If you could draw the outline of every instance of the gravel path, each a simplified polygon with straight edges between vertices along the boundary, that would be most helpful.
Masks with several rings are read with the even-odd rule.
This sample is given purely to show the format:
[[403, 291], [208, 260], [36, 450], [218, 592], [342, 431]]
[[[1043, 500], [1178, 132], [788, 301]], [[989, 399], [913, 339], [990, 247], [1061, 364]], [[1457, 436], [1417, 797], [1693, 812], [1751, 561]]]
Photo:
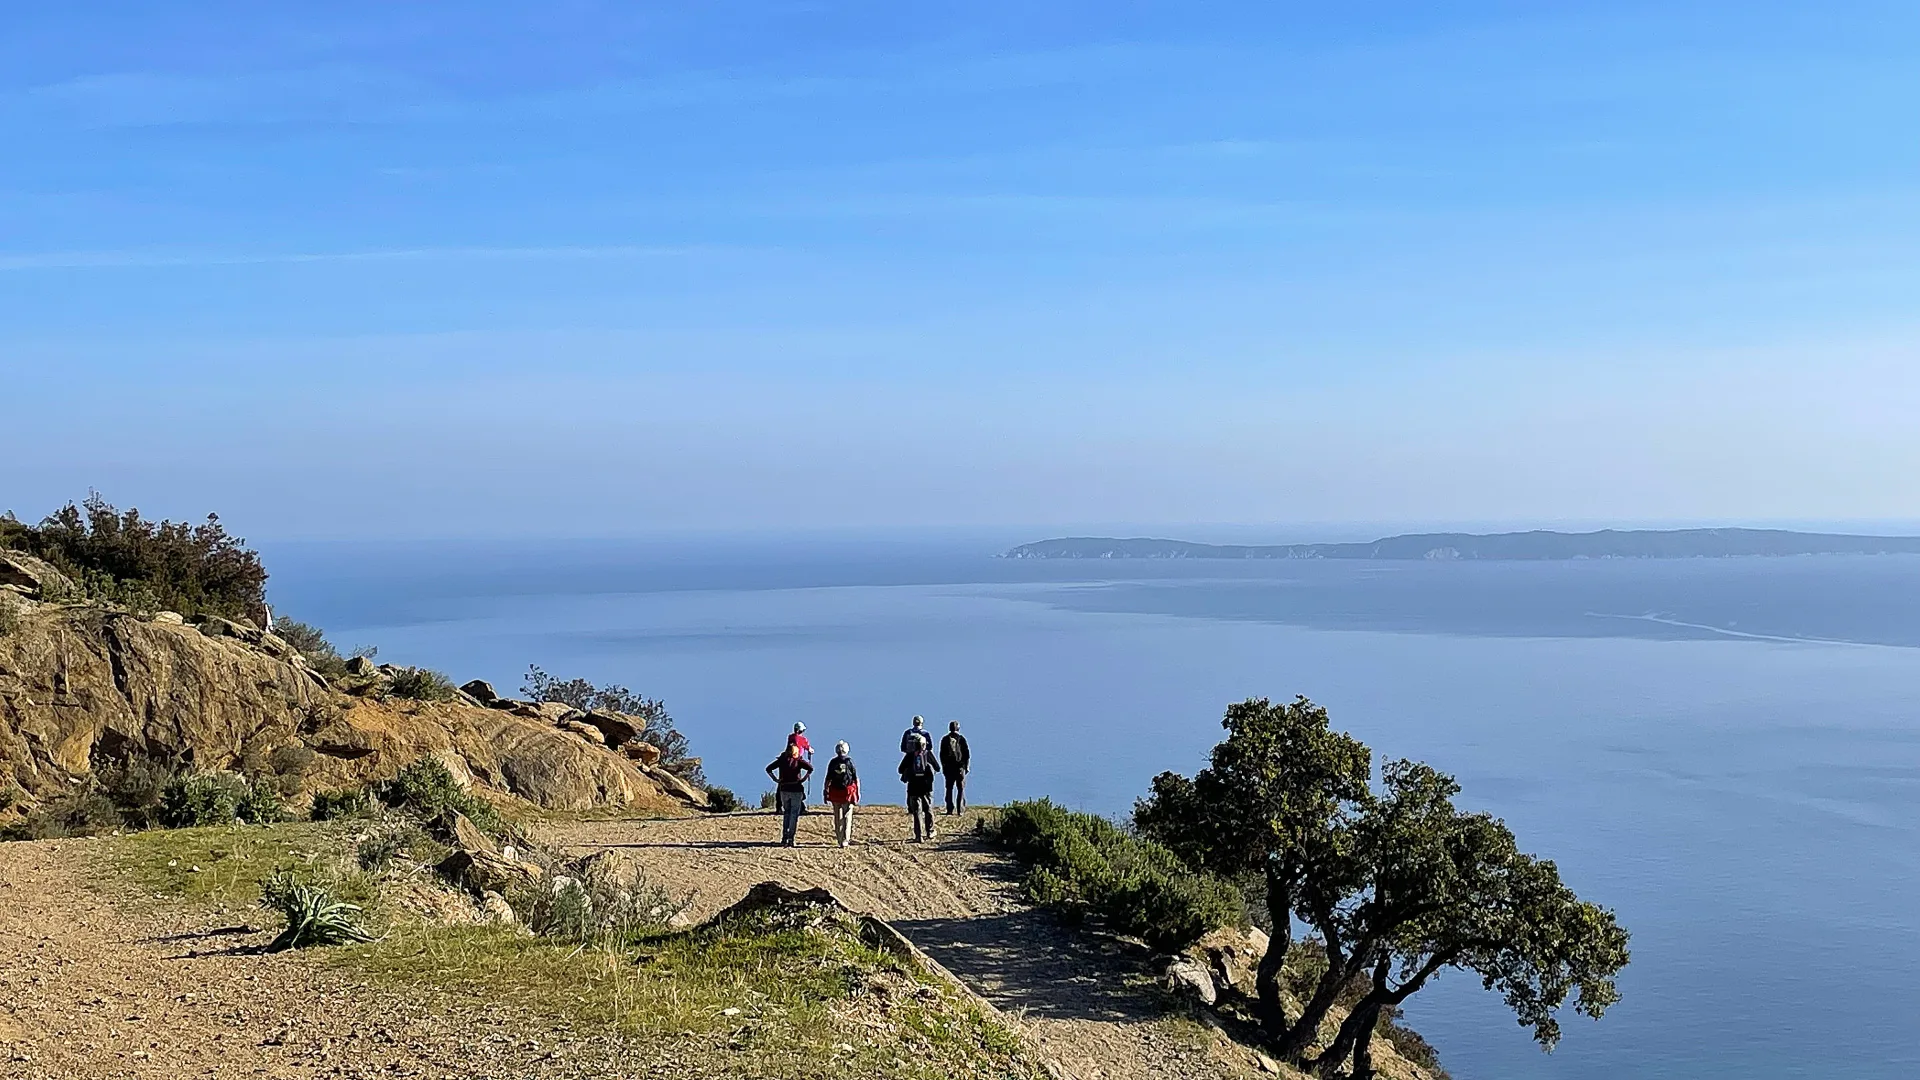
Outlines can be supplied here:
[[753, 884], [773, 878], [798, 887], [825, 886], [849, 906], [890, 921], [979, 994], [1022, 1021], [1044, 1052], [1079, 1080], [1218, 1080], [1258, 1075], [1249, 1053], [1191, 1023], [1169, 1023], [1167, 1001], [1152, 988], [1152, 957], [1136, 944], [1064, 928], [1019, 900], [1012, 866], [973, 840], [973, 817], [939, 818], [941, 837], [932, 844], [912, 844], [910, 820], [899, 806], [866, 806], [856, 813], [856, 846], [842, 851], [832, 844], [831, 816], [823, 808], [802, 818], [799, 847], [778, 847], [779, 820], [772, 812], [645, 821], [607, 820], [545, 826], [539, 837], [576, 855], [605, 851], [639, 865], [657, 882], [676, 892], [693, 894], [692, 915], [701, 919], [737, 900]]

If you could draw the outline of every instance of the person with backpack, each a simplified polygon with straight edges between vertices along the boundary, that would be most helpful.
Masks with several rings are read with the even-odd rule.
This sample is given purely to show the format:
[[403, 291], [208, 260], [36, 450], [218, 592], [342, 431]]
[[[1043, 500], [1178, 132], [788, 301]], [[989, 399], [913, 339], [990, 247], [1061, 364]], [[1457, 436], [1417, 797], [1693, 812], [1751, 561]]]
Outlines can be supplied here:
[[852, 838], [853, 808], [859, 801], [859, 789], [857, 772], [847, 742], [841, 741], [835, 745], [836, 756], [830, 761], [825, 774], [825, 798], [832, 806], [836, 843], [842, 849], [851, 846]]
[[902, 735], [900, 750], [903, 755], [911, 753], [916, 743], [928, 751], [933, 750], [933, 744], [929, 733], [925, 731], [923, 717], [917, 715], [912, 717], [911, 725]]
[[[806, 726], [803, 722], [795, 722], [790, 737], [790, 741], [794, 742], [799, 748], [806, 761], [810, 764], [814, 761], [814, 755], [810, 742], [805, 734]], [[807, 791], [803, 786], [801, 815], [806, 815]]]
[[795, 739], [790, 738], [782, 755], [767, 766], [765, 771], [776, 783], [776, 805], [782, 815], [782, 835], [781, 846], [795, 847], [798, 820], [805, 806], [805, 785], [813, 770], [812, 764], [807, 761]]
[[942, 738], [939, 749], [939, 761], [945, 780], [946, 811], [948, 815], [957, 815], [965, 810], [965, 779], [970, 766], [970, 752], [967, 740], [960, 732], [960, 726], [957, 720], [949, 723], [949, 732]]
[[911, 743], [912, 749], [904, 754], [899, 769], [899, 774], [907, 789], [907, 807], [913, 822], [913, 841], [932, 840], [935, 834], [931, 800], [933, 780], [940, 767], [925, 738], [903, 739], [903, 744]]

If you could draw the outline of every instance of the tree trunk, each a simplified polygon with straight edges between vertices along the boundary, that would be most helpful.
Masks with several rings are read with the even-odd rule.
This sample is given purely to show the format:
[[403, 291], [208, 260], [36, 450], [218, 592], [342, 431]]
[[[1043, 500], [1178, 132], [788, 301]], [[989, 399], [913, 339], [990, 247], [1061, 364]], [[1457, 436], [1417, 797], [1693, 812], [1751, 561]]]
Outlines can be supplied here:
[[1377, 1026], [1381, 1010], [1377, 1007], [1372, 1009], [1370, 1019], [1360, 1031], [1353, 1052], [1353, 1066], [1349, 1080], [1372, 1080], [1374, 1075], [1370, 1044]]
[[[1314, 1062], [1315, 1069], [1323, 1076], [1335, 1076], [1340, 1067], [1370, 1036], [1382, 1009], [1392, 1001], [1387, 982], [1391, 972], [1390, 958], [1383, 956], [1375, 965], [1373, 983], [1368, 992], [1354, 1007], [1342, 1023], [1333, 1042]], [[1360, 1063], [1356, 1058], [1356, 1069]]]
[[1272, 926], [1268, 947], [1261, 959], [1257, 971], [1258, 1014], [1261, 1024], [1271, 1037], [1281, 1038], [1288, 1028], [1281, 996], [1281, 975], [1292, 944], [1291, 920], [1292, 894], [1289, 880], [1270, 868], [1266, 874], [1266, 902]]
[[1321, 978], [1314, 995], [1306, 1005], [1301, 1015], [1281, 1038], [1277, 1048], [1285, 1059], [1297, 1062], [1304, 1058], [1317, 1039], [1319, 1026], [1324, 1021], [1345, 985], [1352, 979], [1352, 973], [1347, 962], [1341, 957], [1330, 955], [1328, 970]]

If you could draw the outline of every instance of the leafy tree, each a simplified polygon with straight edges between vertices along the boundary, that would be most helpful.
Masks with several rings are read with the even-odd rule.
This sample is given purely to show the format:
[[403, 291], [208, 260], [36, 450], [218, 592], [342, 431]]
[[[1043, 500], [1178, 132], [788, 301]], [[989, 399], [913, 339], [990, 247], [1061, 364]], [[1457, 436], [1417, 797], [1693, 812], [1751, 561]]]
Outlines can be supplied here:
[[1152, 795], [1136, 804], [1133, 821], [1141, 833], [1166, 845], [1191, 864], [1229, 878], [1259, 881], [1272, 926], [1270, 945], [1256, 972], [1261, 1024], [1290, 1055], [1305, 1050], [1345, 981], [1326, 983], [1301, 1016], [1288, 1019], [1281, 1002], [1281, 974], [1291, 946], [1293, 913], [1331, 886], [1343, 859], [1352, 807], [1367, 796], [1370, 750], [1349, 735], [1330, 730], [1326, 710], [1303, 697], [1278, 706], [1266, 699], [1252, 699], [1229, 706], [1222, 724], [1229, 736], [1212, 750], [1210, 765], [1191, 779], [1169, 771], [1154, 778]]
[[1520, 852], [1510, 828], [1489, 814], [1460, 812], [1451, 802], [1460, 789], [1454, 779], [1422, 763], [1401, 760], [1386, 765], [1381, 796], [1371, 801], [1353, 827], [1349, 872], [1352, 889], [1338, 904], [1317, 909], [1314, 920], [1326, 945], [1331, 967], [1344, 981], [1365, 970], [1368, 987], [1316, 1063], [1323, 1073], [1335, 1073], [1350, 1060], [1353, 1080], [1372, 1077], [1371, 1039], [1382, 1013], [1389, 1015], [1441, 971], [1451, 967], [1477, 973], [1488, 990], [1497, 990], [1544, 1048], [1551, 1049], [1559, 1039], [1558, 1010], [1573, 996], [1577, 1012], [1597, 1018], [1619, 998], [1613, 978], [1628, 961], [1628, 935], [1608, 910], [1580, 900], [1560, 879], [1554, 864]]
[[661, 766], [695, 784], [705, 784], [700, 759], [691, 755], [689, 741], [676, 727], [674, 721], [661, 700], [634, 693], [626, 687], [612, 684], [597, 687], [581, 677], [561, 681], [536, 665], [530, 665], [521, 690], [533, 700], [559, 702], [584, 711], [614, 712], [638, 718], [645, 723], [639, 739], [661, 749]]
[[[1372, 1077], [1371, 1038], [1382, 1020], [1447, 967], [1470, 971], [1500, 993], [1542, 1045], [1551, 1048], [1559, 1037], [1558, 1010], [1574, 997], [1576, 1011], [1598, 1018], [1618, 997], [1613, 979], [1628, 960], [1626, 932], [1604, 908], [1581, 901], [1561, 882], [1554, 864], [1520, 852], [1508, 826], [1489, 815], [1459, 811], [1451, 801], [1460, 791], [1454, 779], [1416, 761], [1389, 762], [1378, 794], [1369, 789], [1368, 749], [1348, 736], [1329, 730], [1325, 711], [1302, 698], [1284, 707], [1253, 700], [1229, 708], [1227, 740], [1215, 747], [1209, 767], [1190, 779], [1169, 773], [1155, 778], [1153, 795], [1136, 805], [1136, 825], [1194, 864], [1226, 874], [1261, 872], [1275, 932], [1260, 966], [1262, 1023], [1283, 1055], [1331, 1075], [1350, 1064], [1353, 1080]], [[1317, 931], [1327, 963], [1299, 1017], [1283, 1016], [1277, 985], [1296, 917]], [[1316, 1057], [1311, 1052], [1329, 1010], [1355, 987], [1363, 987], [1332, 1043]]]

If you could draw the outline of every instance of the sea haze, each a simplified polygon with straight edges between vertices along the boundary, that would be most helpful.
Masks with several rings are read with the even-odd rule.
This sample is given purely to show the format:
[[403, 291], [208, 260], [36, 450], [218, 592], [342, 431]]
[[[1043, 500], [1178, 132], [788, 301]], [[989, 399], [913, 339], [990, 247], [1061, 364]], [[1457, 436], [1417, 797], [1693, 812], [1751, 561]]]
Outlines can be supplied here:
[[322, 624], [340, 645], [379, 644], [382, 656], [516, 689], [527, 663], [664, 697], [718, 781], [755, 797], [792, 721], [805, 721], [817, 745], [846, 737], [869, 770], [886, 776], [896, 735], [911, 714], [962, 721], [974, 744], [981, 802], [1044, 794], [1090, 809], [1122, 815], [1157, 770], [1198, 768], [1228, 700], [1308, 694], [1384, 757], [1420, 757], [1461, 778], [1465, 803], [1505, 817], [1528, 849], [1553, 858], [1581, 895], [1614, 907], [1635, 936], [1622, 1002], [1598, 1025], [1570, 1015], [1562, 1048], [1542, 1056], [1496, 1000], [1459, 975], [1416, 997], [1410, 1016], [1460, 1080], [1546, 1078], [1907, 1078], [1920, 1074], [1913, 1023], [1920, 1006], [1920, 760], [1920, 556], [1477, 563], [1029, 561], [991, 559], [992, 547], [941, 543], [859, 544], [764, 540], [506, 545], [279, 545], [266, 551], [281, 613]]

